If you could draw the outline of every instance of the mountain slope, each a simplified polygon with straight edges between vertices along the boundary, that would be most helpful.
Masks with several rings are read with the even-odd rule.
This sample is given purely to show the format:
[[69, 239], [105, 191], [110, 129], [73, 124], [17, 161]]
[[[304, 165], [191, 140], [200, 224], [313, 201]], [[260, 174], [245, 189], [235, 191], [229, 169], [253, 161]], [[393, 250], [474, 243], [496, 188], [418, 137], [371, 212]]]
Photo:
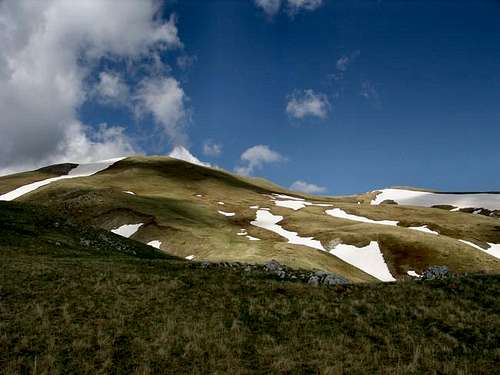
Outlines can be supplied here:
[[[371, 205], [378, 193], [341, 197], [319, 197], [293, 193], [264, 180], [236, 176], [221, 170], [209, 168], [166, 157], [132, 157], [118, 161], [95, 174], [85, 177], [59, 180], [17, 198], [21, 202], [42, 204], [73, 218], [79, 222], [118, 232], [128, 230], [131, 239], [154, 245], [167, 253], [196, 260], [257, 262], [261, 263], [275, 259], [294, 268], [320, 269], [336, 273], [354, 282], [381, 280], [386, 281], [408, 277], [408, 272], [418, 274], [431, 265], [445, 265], [455, 272], [500, 272], [500, 262], [496, 257], [496, 247], [500, 242], [500, 222], [494, 218], [433, 208], [389, 204]], [[0, 190], [7, 184], [12, 188], [12, 179], [0, 177]]]
[[0, 202], [0, 253], [2, 260], [0, 275], [0, 372], [7, 374], [46, 373], [94, 374], [99, 373], [195, 373], [334, 373], [434, 373], [494, 374], [498, 366], [499, 301], [499, 275], [474, 275], [430, 281], [406, 281], [388, 284], [381, 283], [316, 287], [300, 282], [283, 281], [266, 273], [246, 272], [244, 268], [202, 267], [198, 264], [165, 255], [153, 248], [99, 229], [78, 225], [49, 208], [20, 202]]

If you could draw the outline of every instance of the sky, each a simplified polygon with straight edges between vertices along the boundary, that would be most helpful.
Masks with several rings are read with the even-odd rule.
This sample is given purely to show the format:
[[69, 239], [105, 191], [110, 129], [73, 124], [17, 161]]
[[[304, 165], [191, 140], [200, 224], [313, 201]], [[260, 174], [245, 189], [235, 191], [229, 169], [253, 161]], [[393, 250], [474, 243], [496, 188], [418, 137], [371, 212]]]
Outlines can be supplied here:
[[412, 186], [448, 191], [500, 191], [500, 2], [491, 0], [172, 0], [46, 0], [4, 0], [0, 4], [0, 175], [61, 162], [83, 162], [135, 154], [177, 156], [241, 174], [263, 177], [294, 190], [325, 194], [349, 194], [393, 186]]

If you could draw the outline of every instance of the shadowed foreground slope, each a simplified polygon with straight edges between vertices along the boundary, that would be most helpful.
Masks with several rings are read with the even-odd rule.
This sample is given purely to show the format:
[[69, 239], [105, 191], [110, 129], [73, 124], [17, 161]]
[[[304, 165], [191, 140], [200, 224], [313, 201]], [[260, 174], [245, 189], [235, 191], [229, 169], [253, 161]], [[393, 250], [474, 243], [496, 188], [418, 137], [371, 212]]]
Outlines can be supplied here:
[[269, 276], [224, 269], [202, 269], [195, 264], [162, 255], [142, 244], [90, 228], [82, 228], [41, 209], [17, 203], [1, 203], [0, 208], [0, 248], [2, 263], [0, 274], [0, 368], [2, 373], [139, 373], [305, 373], [436, 373], [494, 374], [498, 369], [500, 338], [500, 277], [476, 275], [439, 281], [413, 281], [330, 287], [315, 287], [300, 283], [281, 282]]

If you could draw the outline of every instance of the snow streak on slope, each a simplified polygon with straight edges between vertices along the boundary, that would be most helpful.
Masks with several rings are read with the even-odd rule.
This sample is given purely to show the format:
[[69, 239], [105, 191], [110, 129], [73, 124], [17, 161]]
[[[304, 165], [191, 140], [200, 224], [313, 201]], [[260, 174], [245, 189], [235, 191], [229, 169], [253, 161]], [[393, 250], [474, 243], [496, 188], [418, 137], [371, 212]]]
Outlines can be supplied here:
[[392, 275], [389, 270], [381, 252], [378, 243], [375, 241], [371, 241], [369, 245], [361, 248], [352, 245], [340, 244], [331, 250], [330, 251], [331, 254], [356, 267], [382, 281], [388, 282], [397, 280]]
[[415, 227], [408, 227], [408, 229], [411, 229], [419, 231], [426, 233], [435, 234], [435, 235], [439, 235], [439, 233], [428, 228], [427, 225], [423, 225], [425, 226]]
[[286, 230], [279, 225], [276, 224], [284, 219], [283, 217], [278, 215], [273, 215], [271, 212], [261, 209], [257, 211], [256, 220], [251, 222], [252, 225], [271, 231], [287, 239], [289, 243], [294, 244], [307, 246], [313, 248], [320, 250], [325, 251], [325, 250], [320, 241], [312, 239], [314, 237], [301, 237], [295, 232], [290, 231]]
[[401, 205], [408, 205], [428, 207], [439, 205], [448, 205], [460, 208], [483, 208], [491, 210], [500, 210], [500, 194], [481, 193], [461, 194], [446, 194], [398, 189], [383, 189], [371, 202], [372, 205], [377, 205], [386, 200], [392, 200]]
[[385, 220], [378, 221], [374, 220], [368, 218], [347, 213], [341, 209], [337, 208], [333, 208], [335, 209], [326, 210], [325, 213], [331, 216], [338, 218], [367, 223], [374, 224], [380, 224], [385, 225], [396, 226], [398, 225], [398, 221]]
[[469, 246], [473, 247], [486, 253], [499, 259], [500, 259], [500, 244], [498, 244], [488, 243], [489, 247], [488, 249], [484, 249], [477, 245], [469, 241], [463, 240], [458, 240], [461, 242]]
[[25, 185], [0, 196], [0, 201], [11, 201], [44, 186], [56, 181], [67, 179], [90, 176], [108, 168], [108, 167], [125, 158], [116, 158], [93, 163], [81, 164], [74, 168], [66, 175], [51, 178]]
[[123, 225], [115, 229], [112, 229], [111, 232], [122, 236], [128, 238], [135, 234], [138, 230], [143, 224], [144, 223], [141, 223], [137, 224], [133, 224]]

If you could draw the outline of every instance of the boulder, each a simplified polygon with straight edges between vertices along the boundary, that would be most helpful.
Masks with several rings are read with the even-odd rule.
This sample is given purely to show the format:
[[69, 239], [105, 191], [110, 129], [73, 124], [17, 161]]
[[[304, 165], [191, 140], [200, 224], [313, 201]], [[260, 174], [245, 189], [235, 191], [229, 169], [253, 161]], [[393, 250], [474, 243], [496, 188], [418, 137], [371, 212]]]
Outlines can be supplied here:
[[451, 275], [447, 266], [432, 266], [422, 272], [422, 279], [427, 280], [442, 279], [451, 276]]

